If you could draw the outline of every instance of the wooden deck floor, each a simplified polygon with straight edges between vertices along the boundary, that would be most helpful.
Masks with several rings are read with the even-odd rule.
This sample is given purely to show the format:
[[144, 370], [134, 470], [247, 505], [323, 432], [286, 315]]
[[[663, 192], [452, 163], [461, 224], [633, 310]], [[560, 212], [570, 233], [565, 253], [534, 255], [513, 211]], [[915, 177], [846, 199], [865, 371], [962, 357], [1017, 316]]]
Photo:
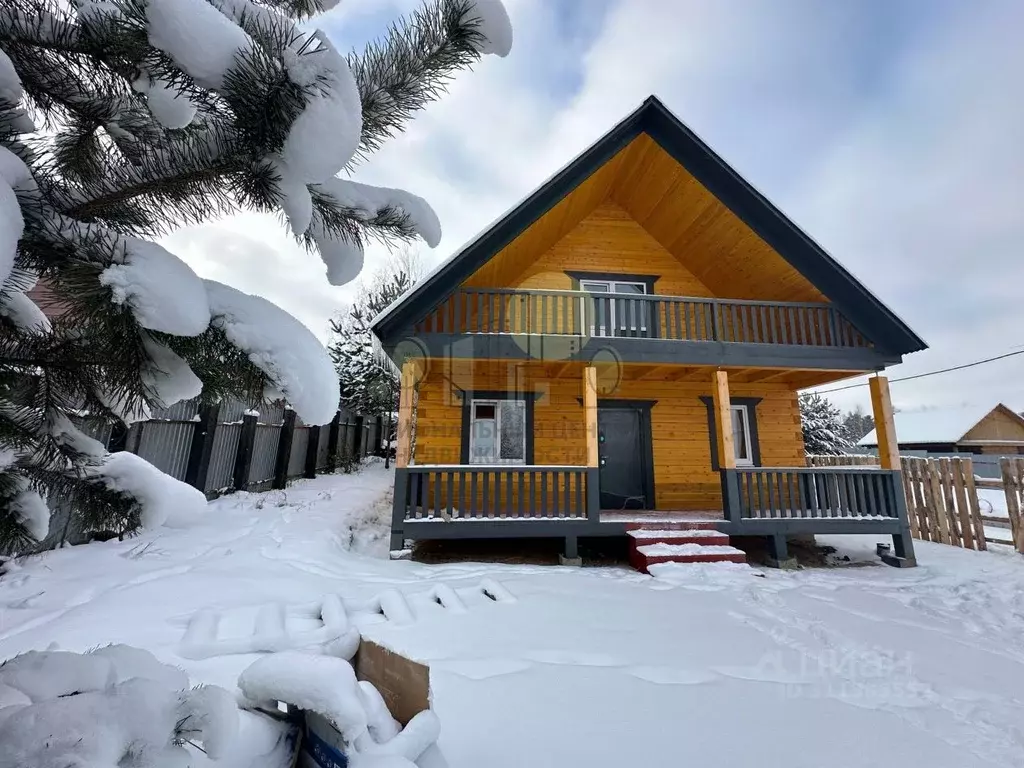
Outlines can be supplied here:
[[600, 517], [600, 523], [635, 523], [658, 522], [717, 522], [725, 519], [724, 513], [720, 510], [674, 511], [646, 510], [601, 510]]

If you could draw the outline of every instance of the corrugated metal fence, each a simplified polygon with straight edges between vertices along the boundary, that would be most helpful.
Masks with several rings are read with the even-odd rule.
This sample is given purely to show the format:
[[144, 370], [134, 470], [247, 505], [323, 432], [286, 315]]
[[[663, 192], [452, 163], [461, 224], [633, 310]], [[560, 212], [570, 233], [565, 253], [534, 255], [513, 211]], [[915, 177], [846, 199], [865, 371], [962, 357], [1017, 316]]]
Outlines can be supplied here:
[[[111, 451], [130, 450], [172, 476], [201, 489], [209, 499], [234, 490], [261, 491], [285, 487], [290, 479], [309, 477], [347, 467], [370, 455], [382, 455], [383, 425], [381, 418], [366, 418], [341, 408], [328, 426], [305, 426], [294, 411], [282, 405], [262, 406], [259, 412], [247, 410], [243, 403], [230, 401], [202, 408], [196, 401], [186, 401], [165, 409], [155, 410], [150, 420], [133, 424], [129, 429], [112, 430], [110, 426], [85, 419], [76, 423], [83, 432], [103, 443]], [[52, 512], [49, 537], [41, 543], [40, 550], [81, 539], [66, 505], [58, 505]]]
[[248, 411], [243, 403], [230, 401], [203, 408], [193, 401], [187, 401], [154, 413], [150, 420], [133, 424], [124, 436], [92, 434], [106, 443], [109, 450], [131, 450], [167, 473], [204, 491], [210, 498], [234, 490], [264, 490], [285, 485], [289, 479], [312, 476], [381, 452], [383, 430], [380, 418], [367, 418], [340, 409], [332, 422], [321, 427], [304, 425], [293, 410], [281, 405], [265, 406], [258, 411]]

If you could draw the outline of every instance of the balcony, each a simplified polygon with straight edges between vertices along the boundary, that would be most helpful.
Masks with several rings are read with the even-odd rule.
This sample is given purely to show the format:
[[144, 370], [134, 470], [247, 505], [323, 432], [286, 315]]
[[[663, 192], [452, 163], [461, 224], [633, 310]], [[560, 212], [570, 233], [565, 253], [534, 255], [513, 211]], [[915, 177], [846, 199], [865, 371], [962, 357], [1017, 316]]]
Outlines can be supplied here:
[[424, 343], [430, 356], [555, 359], [592, 359], [596, 349], [611, 350], [626, 362], [675, 363], [822, 368], [873, 369], [890, 359], [873, 345], [836, 308], [828, 304], [758, 301], [653, 295], [602, 294], [568, 290], [462, 289], [458, 290], [414, 328], [415, 336]]

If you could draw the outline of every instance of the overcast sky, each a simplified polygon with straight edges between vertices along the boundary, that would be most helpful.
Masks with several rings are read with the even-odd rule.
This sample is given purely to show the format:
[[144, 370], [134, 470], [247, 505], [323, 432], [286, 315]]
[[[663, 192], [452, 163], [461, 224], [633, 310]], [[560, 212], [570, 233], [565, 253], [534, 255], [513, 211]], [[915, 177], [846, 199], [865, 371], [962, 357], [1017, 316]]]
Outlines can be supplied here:
[[[1024, 2], [1003, 0], [505, 0], [515, 27], [514, 52], [506, 59], [489, 58], [459, 77], [446, 98], [430, 106], [407, 130], [356, 171], [357, 180], [405, 188], [426, 198], [439, 214], [445, 234], [439, 248], [423, 253], [430, 266], [444, 258], [533, 189], [653, 92], [675, 113], [908, 322], [932, 347], [889, 372], [894, 379], [1024, 347], [1024, 44]], [[325, 338], [328, 318], [345, 306], [352, 289], [328, 287], [320, 260], [297, 247], [276, 218], [247, 215], [174, 234], [168, 244], [202, 274], [272, 299]], [[892, 385], [899, 408], [1003, 401], [1020, 411], [1024, 406], [1023, 355], [963, 372]], [[416, 3], [405, 0], [344, 0], [319, 23], [341, 48], [359, 48]], [[843, 407], [869, 403], [865, 387], [831, 395]], [[370, 252], [367, 267], [387, 253]]]

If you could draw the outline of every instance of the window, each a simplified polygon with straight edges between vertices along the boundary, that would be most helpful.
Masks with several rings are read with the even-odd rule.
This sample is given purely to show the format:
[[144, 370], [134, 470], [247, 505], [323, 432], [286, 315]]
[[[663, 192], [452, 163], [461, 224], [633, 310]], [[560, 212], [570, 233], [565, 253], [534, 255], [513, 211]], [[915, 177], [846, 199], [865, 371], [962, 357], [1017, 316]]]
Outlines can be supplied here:
[[526, 403], [521, 400], [493, 400], [473, 399], [471, 407], [469, 464], [525, 464], [526, 454]]
[[[594, 310], [590, 325], [590, 335], [595, 336], [608, 336], [639, 335], [647, 330], [646, 317], [650, 309], [646, 301], [626, 298], [631, 296], [646, 295], [647, 287], [645, 283], [628, 281], [600, 280], [580, 280], [580, 290], [594, 294], [617, 294], [623, 298], [616, 298], [600, 296], [593, 298]], [[583, 316], [587, 316], [585, 305]]]
[[731, 416], [735, 455], [737, 466], [753, 466], [753, 456], [751, 446], [750, 421], [747, 406], [743, 405], [732, 405], [731, 410]]

